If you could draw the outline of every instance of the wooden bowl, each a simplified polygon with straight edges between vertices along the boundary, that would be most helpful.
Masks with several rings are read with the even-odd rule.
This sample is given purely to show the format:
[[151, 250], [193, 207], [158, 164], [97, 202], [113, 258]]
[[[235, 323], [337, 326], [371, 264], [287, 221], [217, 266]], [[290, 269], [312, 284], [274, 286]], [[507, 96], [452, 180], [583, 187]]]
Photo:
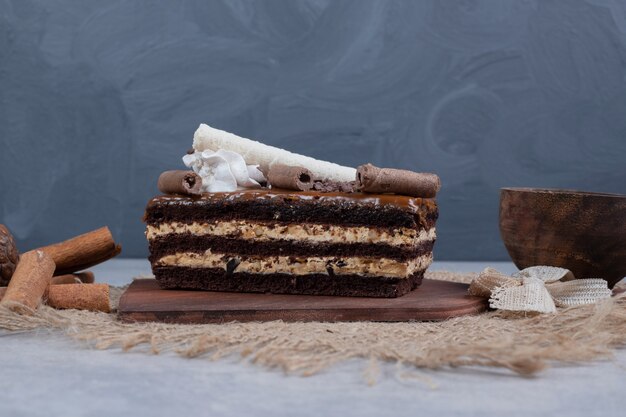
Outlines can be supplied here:
[[502, 188], [500, 199], [500, 233], [508, 252], [516, 266], [521, 269], [536, 265], [545, 265], [562, 267], [571, 270], [577, 278], [604, 278], [611, 288], [626, 275], [626, 196], [622, 195], [551, 189], [513, 188]]

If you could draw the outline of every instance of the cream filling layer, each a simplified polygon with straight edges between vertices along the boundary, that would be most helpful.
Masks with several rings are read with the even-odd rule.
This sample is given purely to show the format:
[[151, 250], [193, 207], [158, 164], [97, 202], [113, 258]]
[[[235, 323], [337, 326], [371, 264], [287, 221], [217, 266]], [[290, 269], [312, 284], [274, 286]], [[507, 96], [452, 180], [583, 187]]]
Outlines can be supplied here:
[[424, 270], [432, 263], [432, 253], [411, 259], [405, 262], [384, 258], [350, 257], [341, 258], [331, 257], [294, 257], [290, 256], [248, 257], [238, 257], [226, 254], [215, 254], [208, 250], [203, 253], [192, 253], [186, 252], [167, 255], [161, 258], [156, 262], [156, 266], [175, 266], [199, 268], [221, 268], [226, 270], [226, 265], [230, 260], [235, 259], [239, 261], [234, 273], [243, 272], [259, 274], [282, 273], [295, 275], [316, 274], [328, 274], [328, 268], [332, 268], [333, 273], [337, 275], [355, 274], [365, 276], [377, 276], [399, 278], [405, 278], [417, 271]]
[[391, 230], [356, 226], [350, 227], [331, 225], [309, 224], [270, 225], [245, 221], [220, 221], [212, 223], [200, 223], [196, 222], [188, 224], [175, 222], [158, 224], [158, 226], [147, 225], [146, 235], [149, 240], [170, 234], [188, 233], [199, 236], [208, 235], [239, 238], [249, 240], [263, 241], [274, 240], [304, 241], [314, 243], [330, 242], [353, 243], [382, 243], [395, 246], [406, 245], [416, 245], [436, 239], [435, 228], [420, 231], [409, 228], [400, 228]]

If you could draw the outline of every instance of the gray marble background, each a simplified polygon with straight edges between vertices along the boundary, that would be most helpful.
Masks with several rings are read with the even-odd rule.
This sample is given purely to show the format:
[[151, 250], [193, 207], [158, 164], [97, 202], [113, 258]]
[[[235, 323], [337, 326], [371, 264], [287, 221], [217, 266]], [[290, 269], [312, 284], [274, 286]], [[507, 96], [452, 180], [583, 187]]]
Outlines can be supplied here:
[[352, 166], [363, 163], [438, 172], [445, 184], [439, 198], [441, 210], [436, 259], [507, 259], [497, 228], [498, 190], [504, 186], [546, 186], [626, 193], [626, 3], [622, 0], [362, 1], [140, 1], [0, 0], [0, 222], [9, 225], [23, 250], [108, 224], [124, 246], [124, 256], [146, 256], [141, 216], [146, 202], [156, 191], [156, 177], [163, 170], [181, 167], [180, 157], [191, 144], [193, 132], [201, 122], [298, 152]]

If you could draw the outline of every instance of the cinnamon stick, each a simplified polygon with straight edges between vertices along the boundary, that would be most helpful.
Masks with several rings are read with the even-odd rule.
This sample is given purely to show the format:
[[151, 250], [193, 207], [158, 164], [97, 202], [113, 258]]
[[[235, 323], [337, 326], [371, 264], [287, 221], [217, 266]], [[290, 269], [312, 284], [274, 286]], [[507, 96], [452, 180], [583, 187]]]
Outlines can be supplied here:
[[82, 283], [82, 282], [78, 277], [73, 274], [63, 274], [65, 275], [61, 275], [52, 277], [51, 281], [51, 285], [62, 285], [71, 284]]
[[[76, 309], [93, 311], [110, 312], [109, 284], [66, 284], [62, 285], [49, 285], [47, 296], [44, 301], [51, 307], [59, 309]], [[0, 301], [6, 295], [7, 287], [0, 287]]]
[[48, 292], [47, 303], [51, 307], [59, 309], [74, 309], [106, 312], [110, 312], [109, 284], [67, 284], [65, 285], [51, 285]]
[[55, 275], [61, 275], [71, 273], [85, 269], [105, 261], [118, 255], [121, 251], [121, 246], [115, 243], [108, 227], [101, 228], [56, 244], [46, 246], [40, 249], [53, 258], [56, 265]]
[[291, 166], [280, 164], [271, 165], [267, 171], [267, 175], [268, 183], [274, 188], [302, 191], [309, 191], [313, 186], [313, 175], [309, 170], [303, 167], [295, 166]]
[[82, 271], [84, 272], [54, 276], [51, 281], [51, 285], [69, 284], [80, 283], [92, 283], [96, 280], [93, 272], [89, 271]]
[[356, 176], [357, 190], [370, 193], [391, 193], [416, 197], [431, 198], [435, 197], [441, 186], [440, 179], [436, 174], [428, 173], [420, 173], [404, 170], [376, 167], [371, 164], [366, 164], [358, 167]]
[[201, 195], [202, 178], [197, 174], [192, 171], [182, 170], [170, 170], [162, 173], [159, 177], [157, 184], [158, 189], [165, 194]]
[[43, 296], [51, 281], [55, 268], [55, 264], [51, 256], [41, 250], [35, 250], [22, 254], [18, 263], [16, 269], [8, 286], [5, 295], [0, 302], [0, 305], [3, 305], [16, 312], [28, 314], [37, 308]]

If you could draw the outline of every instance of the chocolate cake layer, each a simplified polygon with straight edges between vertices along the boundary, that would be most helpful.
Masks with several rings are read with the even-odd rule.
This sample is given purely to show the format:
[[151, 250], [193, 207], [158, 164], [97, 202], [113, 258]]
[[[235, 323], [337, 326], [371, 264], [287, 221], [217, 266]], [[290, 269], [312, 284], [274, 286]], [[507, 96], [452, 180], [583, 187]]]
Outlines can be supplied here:
[[154, 267], [153, 271], [161, 287], [165, 289], [187, 289], [234, 292], [254, 292], [267, 293], [373, 297], [383, 297], [388, 298], [399, 297], [416, 288], [421, 282], [424, 271], [419, 271], [404, 279], [373, 277], [365, 277], [358, 275], [336, 275], [314, 274], [295, 276], [281, 273], [263, 274], [241, 273], [230, 273], [220, 268]]
[[354, 244], [332, 243], [311, 244], [306, 242], [298, 241], [275, 240], [271, 241], [255, 241], [240, 239], [232, 239], [207, 235], [203, 236], [198, 236], [187, 233], [167, 235], [150, 240], [149, 244], [150, 252], [150, 261], [155, 261], [166, 255], [181, 252], [201, 253], [210, 250], [214, 253], [266, 256], [278, 255], [289, 256], [308, 256], [312, 254], [316, 256], [335, 256], [339, 257], [354, 256], [380, 257], [404, 261], [431, 252], [435, 241], [428, 241], [416, 246], [392, 246], [384, 244]]
[[295, 223], [340, 224], [347, 226], [363, 226], [397, 228], [402, 227], [429, 229], [433, 226], [438, 216], [437, 206], [434, 200], [391, 195], [377, 195], [354, 193], [335, 193], [270, 191], [260, 190], [243, 192], [206, 194], [198, 198], [168, 195], [156, 197], [149, 202], [144, 218], [145, 222], [150, 225], [171, 222], [193, 222], [246, 219], [256, 221], [272, 221], [284, 224]]

